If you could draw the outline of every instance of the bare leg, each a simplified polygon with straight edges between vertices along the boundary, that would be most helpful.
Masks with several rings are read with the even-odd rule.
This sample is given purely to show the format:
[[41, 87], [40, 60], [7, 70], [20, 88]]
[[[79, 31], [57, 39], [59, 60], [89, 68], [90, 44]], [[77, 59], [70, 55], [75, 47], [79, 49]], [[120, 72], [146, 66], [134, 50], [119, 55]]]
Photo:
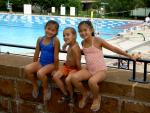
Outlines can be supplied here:
[[83, 86], [82, 82], [83, 80], [87, 80], [91, 77], [91, 73], [90, 75], [89, 71], [85, 70], [87, 69], [83, 69], [81, 70], [76, 73], [72, 75], [71, 80], [74, 86], [81, 92], [82, 96], [82, 98], [79, 103], [79, 107], [82, 108], [85, 106], [86, 102], [85, 102], [88, 96], [88, 92], [86, 88]]
[[38, 62], [34, 62], [25, 66], [24, 70], [27, 76], [27, 78], [29, 78], [32, 82], [34, 92], [35, 91], [37, 91], [37, 79], [34, 75], [41, 67], [41, 66]]
[[91, 74], [85, 69], [83, 69], [79, 71], [72, 75], [71, 80], [74, 86], [80, 91], [83, 96], [87, 94], [87, 89], [83, 86], [82, 81], [87, 80], [91, 77]]
[[78, 72], [74, 70], [70, 72], [66, 78], [65, 81], [68, 92], [69, 90], [69, 94], [72, 98], [73, 96], [73, 90], [72, 86], [71, 79], [73, 73]]
[[92, 110], [99, 110], [100, 105], [100, 101], [101, 97], [99, 94], [99, 88], [98, 83], [102, 81], [106, 78], [106, 71], [104, 70], [105, 71], [100, 71], [95, 74], [92, 76], [91, 77], [88, 81], [89, 87], [93, 94], [93, 103], [91, 107]]
[[40, 69], [37, 73], [38, 79], [42, 81], [43, 92], [44, 98], [47, 92], [48, 87], [48, 83], [47, 74], [50, 74], [54, 69], [54, 65], [53, 64], [49, 64], [45, 66]]
[[63, 81], [60, 79], [63, 77], [63, 73], [60, 71], [58, 71], [54, 74], [53, 79], [62, 92], [64, 95], [67, 95], [67, 90], [66, 92], [65, 87]]

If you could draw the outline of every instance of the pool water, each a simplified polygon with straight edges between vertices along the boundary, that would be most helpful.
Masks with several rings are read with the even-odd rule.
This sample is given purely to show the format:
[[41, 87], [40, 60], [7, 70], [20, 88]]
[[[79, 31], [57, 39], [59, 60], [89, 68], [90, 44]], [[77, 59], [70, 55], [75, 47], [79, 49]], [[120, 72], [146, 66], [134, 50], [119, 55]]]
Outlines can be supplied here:
[[[60, 26], [58, 34], [58, 38], [60, 39], [61, 45], [64, 43], [63, 38], [63, 32], [64, 28], [69, 27], [74, 27], [78, 32], [78, 25], [81, 21], [85, 20], [89, 20], [86, 18], [66, 17], [47, 16], [28, 15], [24, 15], [6, 14], [0, 14], [0, 42], [3, 43], [15, 44], [20, 45], [31, 46], [35, 46], [36, 44], [37, 38], [41, 36], [44, 36], [44, 29], [45, 23], [49, 20], [54, 20], [58, 22]], [[106, 40], [110, 39], [118, 34], [118, 33], [123, 32], [123, 29], [117, 29], [117, 27], [124, 25], [131, 24], [134, 22], [128, 21], [112, 20], [96, 19], [92, 19], [92, 21], [95, 31], [96, 35], [97, 35]], [[80, 43], [82, 41], [78, 33], [77, 37], [77, 41]], [[7, 51], [9, 50], [10, 52], [10, 48], [7, 50], [5, 47], [5, 51]], [[1, 50], [2, 52], [2, 48], [1, 46]], [[3, 49], [4, 51], [4, 46]]]

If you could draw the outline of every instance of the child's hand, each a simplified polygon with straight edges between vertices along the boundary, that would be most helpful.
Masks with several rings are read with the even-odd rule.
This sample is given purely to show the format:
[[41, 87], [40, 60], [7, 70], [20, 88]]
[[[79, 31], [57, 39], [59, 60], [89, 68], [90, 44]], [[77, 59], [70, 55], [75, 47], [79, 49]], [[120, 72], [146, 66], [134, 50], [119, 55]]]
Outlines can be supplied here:
[[62, 47], [62, 50], [65, 51], [66, 51], [67, 44], [65, 42]]
[[135, 61], [139, 58], [138, 57], [134, 55], [130, 55], [130, 58]]

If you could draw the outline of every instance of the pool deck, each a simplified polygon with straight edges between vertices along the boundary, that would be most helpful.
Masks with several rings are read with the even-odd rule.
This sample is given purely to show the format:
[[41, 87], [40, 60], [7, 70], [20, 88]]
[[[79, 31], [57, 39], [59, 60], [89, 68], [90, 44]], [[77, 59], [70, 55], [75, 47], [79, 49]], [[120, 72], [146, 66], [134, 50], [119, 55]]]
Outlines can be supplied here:
[[[149, 28], [145, 26], [145, 27], [140, 30], [135, 30], [131, 32], [128, 32], [119, 36], [115, 37], [107, 42], [111, 43], [113, 45], [118, 47], [124, 50], [126, 50], [131, 54], [135, 54], [139, 52], [141, 52], [142, 56], [142, 59], [150, 59], [150, 28]], [[136, 71], [139, 72], [143, 72], [144, 66], [145, 65], [141, 63], [137, 63], [137, 67]], [[103, 53], [106, 55], [118, 55], [108, 50], [104, 49], [103, 48]], [[106, 60], [106, 63], [109, 65], [113, 64], [113, 63], [117, 61], [111, 60]], [[147, 70], [149, 73], [150, 71], [150, 65], [148, 65]], [[142, 33], [143, 35], [143, 36], [141, 35], [136, 33]], [[145, 42], [143, 37], [144, 36], [145, 38]]]
[[[150, 28], [149, 28], [145, 26], [146, 27], [139, 29], [141, 30], [128, 31], [130, 32], [123, 33], [118, 36], [117, 36], [110, 40], [108, 40], [109, 43], [120, 48], [124, 50], [127, 50], [128, 52], [132, 54], [132, 53], [136, 53], [140, 52], [142, 53], [144, 58], [150, 58], [150, 48], [149, 50], [150, 46]], [[108, 50], [104, 49], [103, 50], [104, 54], [109, 55], [113, 55], [116, 54]], [[145, 36], [145, 41], [144, 39]], [[142, 35], [143, 33], [143, 37]], [[138, 34], [139, 33], [141, 34]]]

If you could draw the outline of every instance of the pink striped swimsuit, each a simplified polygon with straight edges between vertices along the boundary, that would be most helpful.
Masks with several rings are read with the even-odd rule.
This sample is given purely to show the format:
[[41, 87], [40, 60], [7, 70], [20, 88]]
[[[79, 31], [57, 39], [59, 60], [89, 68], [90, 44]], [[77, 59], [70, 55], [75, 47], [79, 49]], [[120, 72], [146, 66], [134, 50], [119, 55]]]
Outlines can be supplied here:
[[92, 42], [92, 46], [87, 48], [84, 48], [83, 46], [83, 54], [84, 52], [87, 68], [88, 70], [92, 75], [99, 71], [103, 70], [107, 70], [106, 64], [105, 63], [103, 54], [102, 50], [101, 50], [97, 48], [93, 45], [93, 39]]

